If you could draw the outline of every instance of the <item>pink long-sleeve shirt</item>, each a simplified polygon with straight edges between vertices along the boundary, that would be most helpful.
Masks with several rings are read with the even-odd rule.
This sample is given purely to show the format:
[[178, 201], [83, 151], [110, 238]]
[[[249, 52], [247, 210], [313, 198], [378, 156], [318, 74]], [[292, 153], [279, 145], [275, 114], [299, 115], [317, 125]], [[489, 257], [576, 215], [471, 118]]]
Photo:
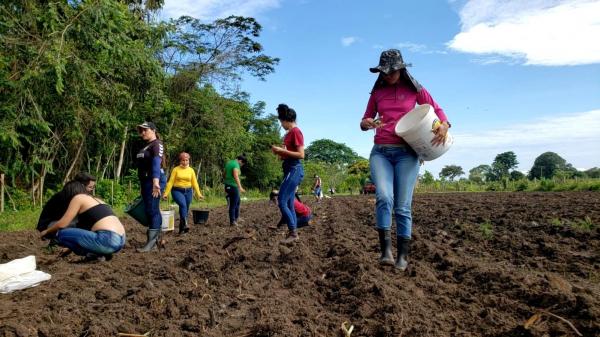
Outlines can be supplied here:
[[417, 94], [412, 87], [402, 83], [396, 85], [383, 87], [373, 91], [369, 99], [363, 118], [374, 118], [378, 114], [384, 126], [376, 129], [374, 140], [375, 144], [398, 144], [405, 143], [403, 139], [395, 134], [394, 130], [397, 122], [405, 115], [414, 108], [416, 104], [430, 104], [441, 122], [448, 121], [444, 112], [433, 99], [426, 89], [422, 88]]

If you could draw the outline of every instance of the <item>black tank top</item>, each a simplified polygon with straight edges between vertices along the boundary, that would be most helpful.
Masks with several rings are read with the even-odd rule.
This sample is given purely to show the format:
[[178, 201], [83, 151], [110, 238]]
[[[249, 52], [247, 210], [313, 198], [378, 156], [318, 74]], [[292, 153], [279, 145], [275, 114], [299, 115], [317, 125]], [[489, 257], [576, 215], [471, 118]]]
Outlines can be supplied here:
[[90, 208], [84, 212], [78, 215], [78, 222], [77, 227], [82, 229], [91, 230], [94, 224], [100, 220], [108, 216], [115, 216], [110, 206], [106, 204], [99, 204]]

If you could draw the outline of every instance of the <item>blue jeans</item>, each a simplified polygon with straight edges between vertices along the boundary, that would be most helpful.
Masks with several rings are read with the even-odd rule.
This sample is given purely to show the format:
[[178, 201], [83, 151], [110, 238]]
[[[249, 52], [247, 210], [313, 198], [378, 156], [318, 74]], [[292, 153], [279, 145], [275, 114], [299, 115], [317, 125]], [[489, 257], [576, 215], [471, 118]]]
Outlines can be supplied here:
[[240, 194], [238, 188], [233, 186], [225, 185], [225, 189], [227, 202], [229, 207], [229, 215], [230, 223], [234, 223], [239, 218], [240, 206]]
[[396, 233], [397, 237], [411, 239], [412, 217], [411, 210], [413, 193], [419, 169], [419, 162], [417, 154], [408, 146], [398, 147], [388, 147], [375, 144], [370, 155], [370, 164], [371, 176], [376, 188], [376, 225], [378, 229], [386, 230], [390, 230], [392, 221], [391, 216], [393, 210], [396, 220], [397, 229]]
[[114, 232], [106, 230], [92, 231], [76, 228], [66, 228], [58, 231], [57, 238], [59, 244], [70, 249], [77, 255], [84, 256], [90, 253], [100, 255], [106, 255], [116, 253], [122, 249], [126, 240], [125, 235], [122, 236]]
[[187, 219], [189, 207], [192, 201], [193, 193], [192, 188], [185, 188], [173, 187], [171, 194], [174, 200], [177, 204], [179, 206], [179, 210], [180, 222], [187, 223]]
[[312, 219], [312, 214], [309, 214], [309, 215], [301, 217], [297, 217], [297, 228], [301, 228], [307, 226], [308, 226], [309, 221]]
[[278, 198], [278, 205], [282, 214], [282, 218], [287, 224], [290, 231], [296, 230], [297, 226], [297, 218], [295, 213], [294, 204], [295, 192], [297, 187], [301, 182], [304, 176], [304, 172], [302, 164], [299, 161], [297, 164], [288, 167], [284, 167], [284, 179], [280, 187]]
[[162, 217], [160, 211], [160, 196], [156, 198], [152, 196], [152, 192], [153, 186], [152, 178], [145, 178], [140, 182], [141, 186], [141, 193], [144, 203], [146, 213], [150, 222], [149, 225], [149, 229], [160, 230], [162, 225]]

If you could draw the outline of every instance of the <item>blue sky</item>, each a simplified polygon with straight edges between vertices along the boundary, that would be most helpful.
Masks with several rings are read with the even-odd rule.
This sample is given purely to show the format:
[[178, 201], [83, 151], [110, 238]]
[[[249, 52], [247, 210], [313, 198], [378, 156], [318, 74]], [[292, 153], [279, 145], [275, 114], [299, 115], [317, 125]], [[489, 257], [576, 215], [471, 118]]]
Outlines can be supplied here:
[[307, 144], [317, 139], [326, 138], [345, 144], [367, 159], [373, 143], [373, 131], [361, 132], [358, 126], [365, 109], [370, 90], [376, 77], [367, 68], [377, 66], [380, 52], [390, 48], [400, 48], [406, 61], [413, 64], [409, 71], [432, 95], [448, 116], [453, 126], [450, 130], [455, 139], [454, 145], [445, 155], [424, 165], [420, 171], [428, 170], [436, 175], [444, 165], [460, 165], [465, 172], [479, 164], [491, 164], [497, 154], [508, 151], [516, 152], [520, 171], [528, 171], [539, 154], [548, 151], [556, 152], [577, 168], [584, 169], [600, 166], [600, 5], [600, 0], [480, 0], [360, 1], [319, 0], [166, 0], [162, 16], [190, 15], [207, 21], [233, 14], [255, 17], [264, 28], [260, 40], [267, 55], [281, 58], [280, 64], [264, 83], [247, 77], [241, 88], [250, 93], [252, 101], [265, 100], [268, 112], [273, 112], [278, 104], [284, 102], [295, 109]]

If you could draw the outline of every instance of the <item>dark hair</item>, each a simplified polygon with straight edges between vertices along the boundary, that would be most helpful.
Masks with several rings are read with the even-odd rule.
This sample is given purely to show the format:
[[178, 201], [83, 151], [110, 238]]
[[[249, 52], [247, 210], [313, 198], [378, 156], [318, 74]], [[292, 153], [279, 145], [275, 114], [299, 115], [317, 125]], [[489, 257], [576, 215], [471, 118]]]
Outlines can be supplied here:
[[[376, 81], [375, 82], [373, 87], [371, 93], [376, 90], [389, 85], [387, 83], [383, 78], [383, 73], [380, 72]], [[406, 68], [401, 68], [403, 69], [399, 69], [400, 73], [400, 77], [399, 82], [405, 83], [409, 84], [412, 83], [410, 79], [407, 71]], [[410, 87], [414, 90], [416, 91], [412, 85]]]
[[63, 190], [64, 195], [67, 201], [70, 202], [74, 196], [78, 195], [79, 194], [88, 194], [86, 187], [82, 182], [75, 180], [71, 180], [64, 185]]
[[85, 186], [87, 186], [88, 185], [90, 181], [95, 181], [97, 180], [96, 177], [86, 172], [78, 172], [73, 179], [75, 181], [79, 182]]
[[235, 159], [242, 161], [241, 162], [244, 164], [248, 163], [247, 162], [247, 158], [245, 154], [242, 154], [240, 155]]
[[284, 105], [283, 103], [278, 105], [277, 109], [278, 115], [278, 119], [282, 121], [293, 122], [297, 121], [296, 120], [296, 113], [294, 109], [290, 108], [285, 104]]

